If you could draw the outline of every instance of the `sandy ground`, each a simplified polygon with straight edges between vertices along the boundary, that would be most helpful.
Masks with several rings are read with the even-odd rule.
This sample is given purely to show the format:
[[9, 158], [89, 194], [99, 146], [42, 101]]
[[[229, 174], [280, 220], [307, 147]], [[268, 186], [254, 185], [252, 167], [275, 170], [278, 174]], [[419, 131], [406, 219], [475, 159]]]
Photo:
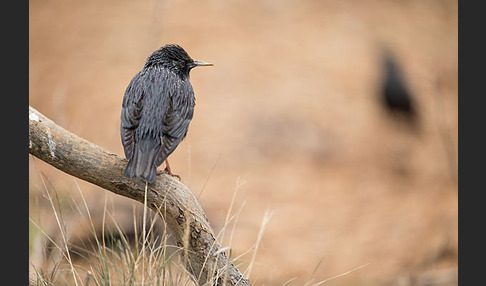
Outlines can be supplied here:
[[[45, 1], [30, 1], [29, 47], [29, 104], [70, 131], [115, 153], [123, 155], [119, 134], [121, 100], [126, 87], [151, 52], [167, 43], [177, 43], [184, 47], [193, 58], [214, 63], [213, 67], [192, 70], [191, 79], [196, 95], [196, 111], [187, 137], [170, 158], [172, 168], [197, 195], [216, 232], [222, 228], [234, 194], [233, 214], [240, 211], [231, 244], [234, 253], [238, 255], [250, 249], [256, 240], [265, 212], [273, 214], [266, 227], [251, 275], [253, 285], [281, 285], [295, 277], [291, 285], [301, 285], [309, 281], [317, 282], [366, 264], [364, 268], [325, 283], [329, 285], [427, 285], [457, 285], [458, 221], [457, 217], [458, 71], [457, 1], [140, 1]], [[59, 194], [76, 194], [78, 183], [92, 211], [102, 208], [105, 196], [119, 211], [119, 221], [130, 225], [132, 202], [69, 176], [30, 157], [30, 216], [49, 228], [49, 210], [42, 193], [41, 174], [45, 175]], [[380, 80], [380, 48], [387, 45], [396, 55], [417, 102], [420, 119], [419, 128], [413, 129], [385, 113], [377, 99]], [[242, 259], [243, 270], [251, 258], [250, 253]], [[68, 230], [75, 233], [77, 223], [72, 223]]]

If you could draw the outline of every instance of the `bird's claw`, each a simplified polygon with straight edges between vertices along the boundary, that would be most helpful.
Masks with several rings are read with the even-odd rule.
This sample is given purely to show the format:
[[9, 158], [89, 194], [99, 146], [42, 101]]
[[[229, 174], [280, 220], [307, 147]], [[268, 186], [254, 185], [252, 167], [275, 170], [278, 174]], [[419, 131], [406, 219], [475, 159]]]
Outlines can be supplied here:
[[176, 178], [180, 181], [181, 181], [181, 177], [179, 175], [172, 173], [170, 169], [166, 168], [163, 170], [159, 170], [158, 168], [157, 173], [157, 175], [166, 174]]

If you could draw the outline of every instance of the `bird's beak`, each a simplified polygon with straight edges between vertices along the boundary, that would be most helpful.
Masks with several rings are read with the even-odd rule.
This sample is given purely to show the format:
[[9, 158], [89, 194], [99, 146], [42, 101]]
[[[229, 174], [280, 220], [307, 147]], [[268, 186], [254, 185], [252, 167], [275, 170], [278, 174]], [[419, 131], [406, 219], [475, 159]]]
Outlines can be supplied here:
[[194, 60], [195, 67], [196, 66], [215, 66], [211, 63], [203, 62], [203, 61]]

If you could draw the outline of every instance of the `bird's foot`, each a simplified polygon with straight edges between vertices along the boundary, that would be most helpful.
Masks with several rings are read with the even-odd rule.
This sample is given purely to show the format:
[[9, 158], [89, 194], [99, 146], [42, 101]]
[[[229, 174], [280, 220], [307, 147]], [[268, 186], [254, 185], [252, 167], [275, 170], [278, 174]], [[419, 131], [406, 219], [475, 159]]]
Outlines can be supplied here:
[[166, 174], [176, 178], [180, 181], [181, 181], [181, 177], [178, 175], [171, 172], [170, 168], [167, 168], [167, 167], [163, 170], [161, 170], [157, 169], [157, 175]]

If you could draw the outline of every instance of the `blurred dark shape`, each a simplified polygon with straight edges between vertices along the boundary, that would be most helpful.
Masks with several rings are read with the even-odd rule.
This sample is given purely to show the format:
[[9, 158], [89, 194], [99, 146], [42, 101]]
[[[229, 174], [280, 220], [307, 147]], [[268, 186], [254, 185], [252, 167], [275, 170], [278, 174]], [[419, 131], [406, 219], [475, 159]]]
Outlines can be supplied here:
[[417, 127], [418, 123], [418, 115], [414, 98], [408, 86], [407, 85], [400, 67], [396, 59], [388, 49], [383, 49], [381, 66], [383, 78], [379, 92], [379, 99], [383, 107], [387, 110], [389, 115], [399, 120], [403, 120], [407, 122], [413, 127]]

